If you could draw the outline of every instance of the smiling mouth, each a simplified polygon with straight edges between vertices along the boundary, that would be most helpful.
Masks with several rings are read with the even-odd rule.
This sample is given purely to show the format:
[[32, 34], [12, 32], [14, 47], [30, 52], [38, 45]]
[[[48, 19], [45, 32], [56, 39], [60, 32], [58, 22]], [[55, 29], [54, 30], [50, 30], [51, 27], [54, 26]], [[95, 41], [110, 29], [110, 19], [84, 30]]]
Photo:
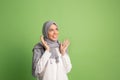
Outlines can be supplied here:
[[55, 35], [54, 34], [53, 38], [57, 38], [59, 36]]

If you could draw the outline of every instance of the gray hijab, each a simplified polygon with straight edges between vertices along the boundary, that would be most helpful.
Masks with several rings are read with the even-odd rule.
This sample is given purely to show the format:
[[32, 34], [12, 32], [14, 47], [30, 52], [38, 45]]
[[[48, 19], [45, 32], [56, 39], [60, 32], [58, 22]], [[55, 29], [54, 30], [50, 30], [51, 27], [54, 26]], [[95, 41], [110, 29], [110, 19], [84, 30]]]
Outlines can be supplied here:
[[55, 48], [59, 48], [59, 44], [58, 40], [54, 41], [50, 40], [48, 36], [48, 30], [52, 24], [56, 25], [58, 27], [56, 23], [53, 21], [46, 21], [43, 25], [42, 33], [44, 37], [44, 39], [47, 43], [50, 48], [51, 56], [50, 58], [52, 58], [56, 59], [56, 62], [59, 62], [59, 57], [55, 49]]

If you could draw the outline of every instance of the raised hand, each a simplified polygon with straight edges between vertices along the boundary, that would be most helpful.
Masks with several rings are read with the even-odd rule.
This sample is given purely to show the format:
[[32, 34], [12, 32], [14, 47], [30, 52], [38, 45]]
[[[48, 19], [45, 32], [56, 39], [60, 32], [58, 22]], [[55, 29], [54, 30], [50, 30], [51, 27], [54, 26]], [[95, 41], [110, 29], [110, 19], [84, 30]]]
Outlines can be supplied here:
[[40, 38], [43, 45], [48, 52], [50, 50], [49, 46], [48, 46], [46, 41], [44, 39], [42, 35]]
[[62, 55], [63, 56], [64, 55], [66, 50], [68, 47], [70, 43], [69, 40], [65, 40], [64, 42], [60, 44], [60, 52]]

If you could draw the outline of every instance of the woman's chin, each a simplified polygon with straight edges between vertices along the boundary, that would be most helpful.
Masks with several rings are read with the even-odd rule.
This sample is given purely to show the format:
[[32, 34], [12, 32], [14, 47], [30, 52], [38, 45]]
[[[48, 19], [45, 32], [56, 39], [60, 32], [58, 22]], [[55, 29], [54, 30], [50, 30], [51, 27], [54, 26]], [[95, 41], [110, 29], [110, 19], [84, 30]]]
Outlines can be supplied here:
[[55, 38], [50, 40], [54, 41], [57, 41], [59, 39]]

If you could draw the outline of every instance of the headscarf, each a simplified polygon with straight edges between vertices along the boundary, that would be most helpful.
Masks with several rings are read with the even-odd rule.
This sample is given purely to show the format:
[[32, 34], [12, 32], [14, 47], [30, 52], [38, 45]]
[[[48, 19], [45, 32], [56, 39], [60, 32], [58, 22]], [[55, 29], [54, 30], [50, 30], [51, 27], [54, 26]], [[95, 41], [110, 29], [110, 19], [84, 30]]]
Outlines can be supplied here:
[[43, 25], [42, 33], [44, 37], [44, 39], [47, 43], [50, 48], [51, 56], [50, 58], [52, 58], [56, 59], [56, 62], [59, 62], [59, 57], [57, 53], [55, 48], [59, 48], [59, 44], [58, 40], [54, 41], [50, 40], [48, 36], [48, 31], [51, 25], [53, 24], [57, 26], [58, 27], [56, 23], [57, 22], [51, 21], [46, 21]]

